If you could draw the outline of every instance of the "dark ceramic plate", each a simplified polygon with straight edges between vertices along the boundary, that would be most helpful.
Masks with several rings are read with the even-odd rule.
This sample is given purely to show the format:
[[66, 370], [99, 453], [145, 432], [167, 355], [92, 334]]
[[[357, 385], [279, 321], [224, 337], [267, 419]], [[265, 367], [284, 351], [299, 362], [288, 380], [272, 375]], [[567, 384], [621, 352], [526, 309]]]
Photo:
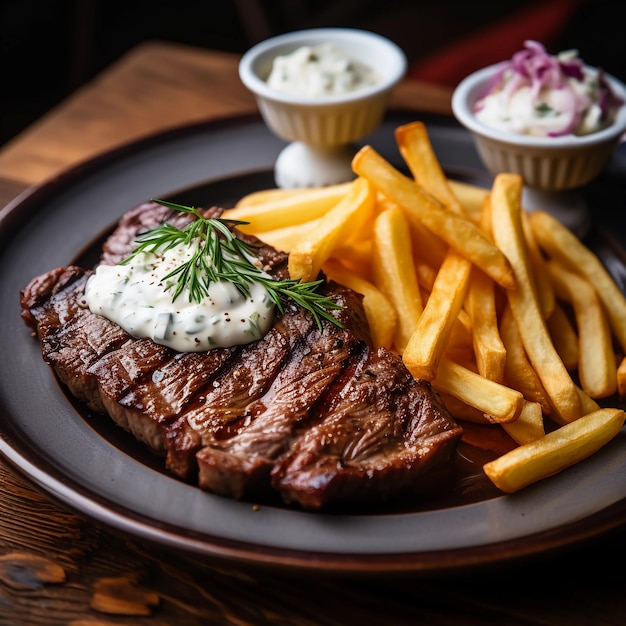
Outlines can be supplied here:
[[[192, 556], [312, 570], [375, 571], [444, 571], [540, 553], [603, 533], [626, 521], [626, 462], [624, 433], [587, 461], [510, 497], [498, 494], [481, 476], [476, 450], [461, 448], [458, 482], [447, 495], [387, 510], [319, 514], [296, 511], [269, 504], [258, 507], [211, 495], [171, 477], [141, 446], [105, 418], [93, 415], [69, 399], [40, 355], [39, 346], [20, 318], [19, 291], [36, 275], [78, 259], [84, 261], [95, 258], [96, 245], [124, 211], [151, 197], [165, 197], [198, 205], [215, 204], [230, 205], [250, 191], [272, 186], [272, 165], [284, 144], [270, 134], [258, 117], [247, 117], [183, 128], [134, 143], [75, 168], [51, 182], [28, 191], [0, 212], [0, 321], [0, 452], [46, 492], [94, 521], [142, 540]], [[402, 166], [392, 135], [396, 125], [418, 118], [426, 122], [434, 148], [450, 177], [490, 183], [479, 162], [469, 135], [450, 119], [424, 115], [393, 113], [367, 141], [393, 163]], [[602, 179], [582, 193], [594, 206], [595, 231], [589, 239], [623, 286], [625, 273], [621, 245], [603, 234], [611, 214], [625, 204], [622, 155], [620, 151]], [[612, 232], [626, 234], [620, 223]]]

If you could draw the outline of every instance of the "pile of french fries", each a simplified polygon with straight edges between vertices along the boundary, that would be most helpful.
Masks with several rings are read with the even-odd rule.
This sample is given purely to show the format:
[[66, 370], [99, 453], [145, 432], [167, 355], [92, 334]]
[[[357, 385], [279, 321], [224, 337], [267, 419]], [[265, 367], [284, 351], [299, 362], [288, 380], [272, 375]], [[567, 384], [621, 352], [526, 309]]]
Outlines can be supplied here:
[[624, 426], [624, 410], [599, 405], [600, 401], [626, 397], [626, 299], [596, 256], [560, 222], [543, 211], [526, 212], [521, 205], [522, 179], [515, 174], [499, 174], [489, 190], [447, 178], [437, 158], [424, 125], [419, 121], [395, 128], [395, 138], [410, 175], [404, 174], [367, 145], [353, 157], [354, 182], [314, 189], [265, 189], [243, 197], [226, 217], [249, 222], [241, 229], [288, 253], [291, 278], [314, 281], [320, 273], [361, 293], [374, 344], [398, 352], [414, 377], [430, 381], [459, 422], [486, 424], [506, 432], [514, 447], [483, 467], [486, 474], [499, 489], [509, 494], [585, 459], [615, 437]]

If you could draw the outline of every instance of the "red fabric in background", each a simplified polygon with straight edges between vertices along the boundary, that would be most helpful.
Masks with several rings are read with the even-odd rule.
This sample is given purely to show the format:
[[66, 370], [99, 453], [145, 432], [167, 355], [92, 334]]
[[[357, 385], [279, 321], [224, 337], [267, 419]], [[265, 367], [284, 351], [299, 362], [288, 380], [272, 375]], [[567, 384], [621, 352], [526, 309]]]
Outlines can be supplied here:
[[550, 45], [566, 28], [568, 20], [582, 3], [582, 0], [540, 0], [532, 5], [467, 36], [448, 46], [443, 50], [413, 64], [408, 71], [408, 77], [428, 82], [454, 87], [467, 75], [485, 66], [509, 59], [513, 54], [521, 49], [525, 40], [532, 39], [543, 43], [549, 52], [554, 54], [560, 51], [551, 49]]

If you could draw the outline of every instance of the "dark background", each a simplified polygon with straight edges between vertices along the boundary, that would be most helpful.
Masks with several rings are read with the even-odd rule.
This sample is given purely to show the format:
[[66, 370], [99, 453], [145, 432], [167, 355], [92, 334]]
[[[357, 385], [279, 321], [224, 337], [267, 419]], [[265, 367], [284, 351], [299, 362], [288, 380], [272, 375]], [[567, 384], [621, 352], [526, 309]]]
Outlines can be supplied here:
[[[249, 46], [269, 36], [294, 29], [325, 26], [348, 26], [374, 30], [392, 39], [402, 47], [411, 63], [417, 63], [494, 24], [502, 25], [500, 31], [515, 27], [516, 16], [536, 5], [551, 5], [560, 10], [569, 6], [567, 19], [562, 19], [547, 44], [550, 53], [575, 46], [587, 63], [601, 66], [624, 81], [626, 71], [626, 37], [623, 26], [624, 0], [543, 0], [539, 2], [507, 0], [474, 2], [469, 0], [81, 0], [0, 0], [0, 146], [135, 45], [147, 40], [163, 40], [242, 54]], [[493, 62], [503, 60], [498, 49], [494, 45]], [[515, 48], [520, 48], [524, 40], [516, 35]], [[442, 75], [437, 82], [451, 81], [451, 77]]]

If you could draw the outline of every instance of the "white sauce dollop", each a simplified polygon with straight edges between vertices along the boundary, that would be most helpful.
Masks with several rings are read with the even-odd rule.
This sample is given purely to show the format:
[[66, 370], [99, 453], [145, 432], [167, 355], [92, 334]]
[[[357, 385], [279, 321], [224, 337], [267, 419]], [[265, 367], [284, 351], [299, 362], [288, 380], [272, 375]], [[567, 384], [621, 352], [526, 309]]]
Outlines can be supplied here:
[[321, 97], [349, 93], [376, 84], [380, 77], [369, 67], [345, 54], [342, 50], [333, 44], [325, 43], [314, 47], [306, 46], [299, 48], [292, 53], [278, 56], [274, 59], [271, 73], [267, 80], [269, 86], [279, 91], [306, 97]]
[[140, 252], [126, 265], [100, 265], [88, 281], [85, 290], [85, 303], [93, 313], [107, 317], [135, 337], [146, 337], [180, 352], [194, 352], [249, 343], [262, 337], [270, 328], [274, 318], [274, 304], [264, 286], [256, 281], [250, 284], [250, 297], [244, 296], [232, 283], [225, 281], [211, 283], [208, 296], [199, 303], [190, 301], [189, 289], [184, 290], [173, 303], [172, 298], [176, 287], [177, 277], [163, 280], [166, 275], [191, 257], [192, 249], [184, 244], [163, 252]]

